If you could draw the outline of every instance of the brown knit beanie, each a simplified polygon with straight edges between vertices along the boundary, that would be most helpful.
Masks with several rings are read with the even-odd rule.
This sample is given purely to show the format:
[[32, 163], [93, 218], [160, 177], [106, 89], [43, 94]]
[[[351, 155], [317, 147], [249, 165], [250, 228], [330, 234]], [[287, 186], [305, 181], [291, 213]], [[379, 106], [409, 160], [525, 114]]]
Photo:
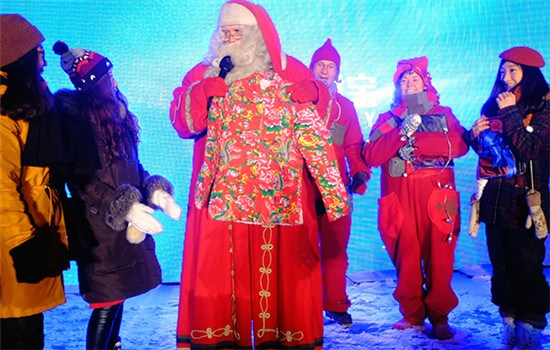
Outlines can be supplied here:
[[41, 32], [34, 26], [30, 23], [22, 16], [18, 14], [2, 14], [0, 17], [0, 67], [3, 67], [20, 59], [45, 40], [45, 39]]

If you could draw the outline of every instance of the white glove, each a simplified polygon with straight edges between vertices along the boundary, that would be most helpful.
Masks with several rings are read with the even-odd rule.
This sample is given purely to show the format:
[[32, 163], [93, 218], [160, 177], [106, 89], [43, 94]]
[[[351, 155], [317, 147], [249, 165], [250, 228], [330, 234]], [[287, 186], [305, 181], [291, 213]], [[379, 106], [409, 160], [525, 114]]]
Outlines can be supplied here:
[[182, 214], [182, 210], [178, 204], [177, 204], [172, 196], [164, 190], [159, 189], [155, 190], [151, 196], [151, 203], [159, 207], [166, 215], [175, 220], [178, 220]]
[[400, 134], [407, 136], [405, 137], [410, 137], [413, 133], [417, 131], [418, 128], [422, 122], [421, 116], [418, 114], [413, 114], [405, 117], [401, 125], [402, 129], [400, 130]]
[[126, 237], [129, 242], [133, 244], [138, 244], [144, 241], [146, 237], [146, 233], [143, 232], [139, 230], [134, 226], [130, 223], [129, 222], [126, 232]]
[[155, 218], [151, 215], [154, 211], [154, 209], [144, 204], [138, 202], [134, 202], [125, 218], [130, 224], [140, 231], [144, 233], [155, 234], [162, 232], [163, 228], [162, 224]]

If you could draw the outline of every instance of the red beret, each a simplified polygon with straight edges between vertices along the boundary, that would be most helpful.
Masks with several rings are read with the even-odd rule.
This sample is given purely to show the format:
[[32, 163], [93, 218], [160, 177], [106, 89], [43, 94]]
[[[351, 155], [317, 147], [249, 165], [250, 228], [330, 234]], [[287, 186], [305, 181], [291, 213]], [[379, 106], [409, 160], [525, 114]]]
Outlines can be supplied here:
[[537, 67], [542, 67], [546, 64], [541, 54], [535, 50], [524, 46], [525, 47], [514, 47], [507, 50], [503, 52], [499, 55], [499, 58], [512, 62], [528, 66]]

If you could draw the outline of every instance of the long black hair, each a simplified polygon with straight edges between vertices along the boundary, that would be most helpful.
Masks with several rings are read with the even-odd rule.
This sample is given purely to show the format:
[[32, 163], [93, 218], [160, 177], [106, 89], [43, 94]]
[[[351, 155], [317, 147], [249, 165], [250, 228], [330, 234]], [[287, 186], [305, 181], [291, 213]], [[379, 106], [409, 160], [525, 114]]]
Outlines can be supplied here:
[[[542, 108], [544, 104], [543, 98], [547, 95], [550, 90], [547, 82], [539, 68], [516, 63], [512, 63], [517, 64], [522, 68], [523, 74], [522, 80], [510, 91], [514, 92], [519, 89], [520, 94], [520, 98], [517, 102], [517, 106], [523, 114], [527, 114], [535, 112]], [[506, 85], [502, 80], [500, 70], [506, 60], [501, 60], [497, 76], [490, 95], [481, 110], [481, 114], [489, 117], [498, 115], [499, 108], [496, 99], [500, 93], [507, 91]]]
[[1, 70], [7, 74], [7, 89], [4, 95], [0, 99], [0, 113], [9, 117], [14, 120], [22, 120], [30, 121], [37, 118], [52, 108], [53, 104], [52, 96], [41, 76], [41, 73], [37, 64], [38, 60], [38, 53], [37, 49], [33, 49], [18, 60], [1, 68]]
[[139, 127], [137, 119], [135, 115], [129, 111], [126, 98], [120, 92], [113, 84], [113, 80], [109, 73], [103, 75], [99, 80], [86, 91], [79, 92], [80, 105], [84, 113], [89, 116], [90, 120], [96, 127], [98, 138], [98, 145], [105, 158], [109, 161], [117, 158], [128, 159], [130, 150], [125, 147], [127, 140], [135, 147], [139, 141]]

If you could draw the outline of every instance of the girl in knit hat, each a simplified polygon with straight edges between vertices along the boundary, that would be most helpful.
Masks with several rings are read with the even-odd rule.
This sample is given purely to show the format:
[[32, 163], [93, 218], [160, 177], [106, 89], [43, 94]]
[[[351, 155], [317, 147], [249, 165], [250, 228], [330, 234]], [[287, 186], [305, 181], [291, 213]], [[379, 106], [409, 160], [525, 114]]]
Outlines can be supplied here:
[[61, 146], [58, 142], [61, 136], [53, 106], [52, 97], [40, 74], [46, 64], [42, 43], [44, 38], [40, 31], [19, 14], [2, 14], [0, 18], [0, 218], [0, 284], [1, 348], [6, 349], [42, 349], [44, 345], [44, 312], [64, 303], [65, 299], [61, 271], [68, 267], [67, 242], [59, 194], [52, 186], [51, 167], [62, 162]]
[[[550, 295], [549, 286], [543, 273], [543, 263], [545, 256], [545, 239], [548, 233], [547, 221], [550, 216], [549, 180], [550, 160], [550, 101], [549, 86], [540, 69], [545, 63], [541, 53], [527, 47], [514, 47], [499, 54], [501, 60], [493, 88], [481, 111], [482, 116], [474, 122], [472, 129], [465, 135], [465, 139], [479, 155], [478, 177], [486, 183], [479, 200], [479, 220], [485, 223], [488, 250], [493, 269], [491, 281], [492, 302], [497, 305], [503, 320], [503, 348], [510, 349], [515, 348], [541, 349], [541, 332], [547, 325], [546, 315], [550, 310]], [[485, 139], [493, 134], [500, 139], [504, 149], [509, 149], [512, 154], [511, 163], [504, 169], [496, 163], [496, 158], [484, 147]]]
[[72, 197], [67, 209], [66, 220], [71, 246], [71, 252], [78, 265], [80, 294], [93, 310], [88, 325], [86, 339], [86, 349], [117, 349], [121, 347], [119, 335], [125, 299], [142, 294], [158, 286], [161, 281], [161, 271], [155, 252], [155, 243], [151, 235], [162, 232], [162, 225], [151, 215], [158, 207], [173, 219], [178, 219], [182, 209], [173, 201], [173, 185], [160, 175], [149, 176], [140, 162], [137, 149], [139, 128], [137, 118], [129, 110], [125, 97], [120, 93], [112, 73], [112, 64], [107, 58], [95, 52], [83, 49], [69, 49], [65, 43], [58, 41], [54, 46], [54, 52], [61, 56], [61, 64], [75, 86], [75, 90], [64, 89], [55, 93], [55, 101], [63, 120], [67, 150], [71, 157], [69, 165], [66, 170], [66, 181]]
[[438, 339], [449, 339], [454, 333], [448, 322], [448, 315], [459, 303], [451, 285], [455, 248], [460, 228], [459, 197], [455, 187], [453, 159], [466, 154], [468, 147], [461, 138], [464, 130], [449, 108], [439, 105], [439, 97], [431, 82], [426, 56], [398, 61], [394, 77], [395, 91], [394, 104], [391, 110], [380, 115], [373, 127], [363, 153], [365, 161], [372, 166], [381, 166], [381, 197], [379, 201], [379, 230], [385, 246], [396, 268], [398, 283], [393, 295], [404, 318], [393, 325], [394, 329], [418, 328], [423, 330], [426, 317], [432, 323], [434, 337]]

